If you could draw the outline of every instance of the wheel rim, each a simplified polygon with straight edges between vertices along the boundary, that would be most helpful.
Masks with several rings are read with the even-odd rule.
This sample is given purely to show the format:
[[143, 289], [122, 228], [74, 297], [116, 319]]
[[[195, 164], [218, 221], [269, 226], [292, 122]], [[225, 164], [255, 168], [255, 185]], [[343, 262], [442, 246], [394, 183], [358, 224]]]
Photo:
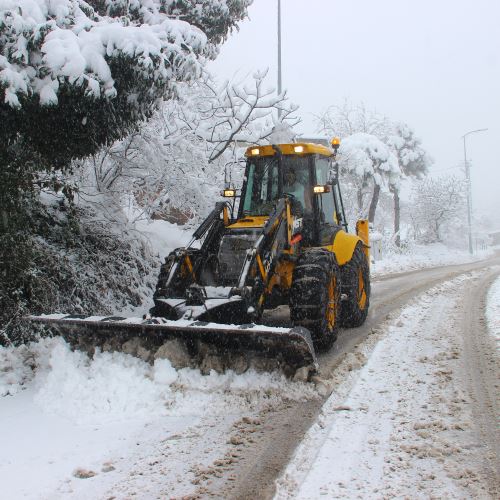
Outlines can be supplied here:
[[366, 306], [367, 299], [367, 295], [365, 289], [365, 282], [363, 276], [362, 270], [360, 268], [358, 271], [358, 288], [357, 299], [358, 307], [362, 310], [364, 310]]
[[329, 284], [328, 291], [328, 298], [327, 319], [328, 327], [331, 331], [333, 329], [336, 321], [336, 308], [335, 291], [337, 287], [336, 281], [336, 277], [333, 277]]

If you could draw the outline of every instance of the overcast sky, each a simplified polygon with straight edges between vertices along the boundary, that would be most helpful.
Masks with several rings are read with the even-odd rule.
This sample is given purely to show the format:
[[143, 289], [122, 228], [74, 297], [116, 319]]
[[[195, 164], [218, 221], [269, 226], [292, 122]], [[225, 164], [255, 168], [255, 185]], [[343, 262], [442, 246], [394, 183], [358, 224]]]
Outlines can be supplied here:
[[[346, 97], [353, 102], [361, 101], [392, 119], [404, 121], [414, 128], [435, 161], [432, 173], [463, 175], [463, 169], [454, 167], [463, 166], [463, 144], [461, 136], [472, 129], [489, 128], [487, 132], [472, 135], [467, 138], [468, 157], [472, 160], [473, 200], [477, 215], [486, 211], [495, 215], [500, 213], [500, 163], [498, 149], [500, 145], [500, 0], [348, 0], [282, 0], [282, 36], [283, 86], [292, 102], [300, 106], [299, 114], [303, 121], [300, 130], [308, 135], [315, 131], [313, 116], [319, 114], [331, 104], [340, 104]], [[269, 68], [269, 85], [276, 86], [277, 50], [277, 0], [254, 0], [248, 18], [223, 46], [219, 57], [209, 68], [220, 78], [230, 78], [237, 74], [242, 77], [258, 69]]]

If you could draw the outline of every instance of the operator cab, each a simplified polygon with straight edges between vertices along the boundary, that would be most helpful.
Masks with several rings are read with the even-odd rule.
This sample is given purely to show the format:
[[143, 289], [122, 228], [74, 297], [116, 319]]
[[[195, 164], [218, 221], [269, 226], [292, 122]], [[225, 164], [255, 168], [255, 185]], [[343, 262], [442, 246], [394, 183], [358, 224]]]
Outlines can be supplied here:
[[346, 226], [341, 196], [336, 177], [336, 166], [332, 161], [332, 151], [324, 146], [313, 144], [286, 144], [278, 146], [265, 146], [247, 149], [247, 161], [238, 214], [238, 220], [256, 219], [270, 215], [279, 199], [285, 196], [291, 200], [292, 214], [297, 218], [303, 218], [303, 226], [308, 226], [310, 244], [317, 244], [331, 237], [332, 231], [337, 230], [342, 225]]
[[312, 197], [312, 190], [306, 188], [312, 185], [309, 158], [305, 157], [291, 156], [281, 161], [281, 169], [279, 158], [275, 156], [263, 156], [265, 157], [252, 158], [248, 160], [242, 194], [239, 218], [250, 216], [269, 216], [277, 200], [285, 195], [291, 198], [293, 208], [297, 215], [307, 212], [311, 214], [313, 210]]

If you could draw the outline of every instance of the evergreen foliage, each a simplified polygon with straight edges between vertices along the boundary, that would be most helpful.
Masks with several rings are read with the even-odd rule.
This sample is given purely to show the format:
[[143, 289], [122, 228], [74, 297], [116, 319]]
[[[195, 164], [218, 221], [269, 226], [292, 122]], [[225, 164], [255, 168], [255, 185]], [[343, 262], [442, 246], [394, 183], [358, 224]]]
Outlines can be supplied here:
[[6, 2], [8, 7], [0, 11], [0, 144], [28, 149], [30, 157], [37, 158], [40, 169], [55, 170], [68, 167], [72, 158], [81, 158], [97, 152], [102, 145], [111, 143], [133, 130], [138, 122], [150, 116], [158, 99], [172, 97], [176, 82], [190, 80], [200, 75], [203, 59], [216, 57], [218, 45], [245, 15], [249, 0], [157, 1], [96, 1], [64, 0], [53, 2], [39, 0], [39, 2]]

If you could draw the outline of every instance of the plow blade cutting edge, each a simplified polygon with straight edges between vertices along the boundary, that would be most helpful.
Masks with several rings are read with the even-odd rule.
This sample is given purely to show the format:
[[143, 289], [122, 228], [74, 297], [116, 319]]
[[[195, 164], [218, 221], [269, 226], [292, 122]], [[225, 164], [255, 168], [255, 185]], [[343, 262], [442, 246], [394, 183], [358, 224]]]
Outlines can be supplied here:
[[193, 349], [199, 341], [215, 346], [217, 353], [223, 355], [234, 352], [249, 354], [255, 353], [265, 357], [278, 359], [296, 369], [307, 366], [313, 371], [317, 371], [317, 361], [309, 329], [301, 327], [285, 328], [251, 324], [239, 325], [231, 325], [212, 322], [185, 320], [167, 320], [163, 318], [144, 319], [136, 317], [129, 318], [114, 316], [112, 317], [54, 314], [28, 317], [31, 321], [44, 324], [54, 329], [71, 343], [95, 342], [95, 345], [101, 345], [108, 340], [126, 341], [134, 337], [139, 337], [159, 347], [169, 339], [180, 339]]

